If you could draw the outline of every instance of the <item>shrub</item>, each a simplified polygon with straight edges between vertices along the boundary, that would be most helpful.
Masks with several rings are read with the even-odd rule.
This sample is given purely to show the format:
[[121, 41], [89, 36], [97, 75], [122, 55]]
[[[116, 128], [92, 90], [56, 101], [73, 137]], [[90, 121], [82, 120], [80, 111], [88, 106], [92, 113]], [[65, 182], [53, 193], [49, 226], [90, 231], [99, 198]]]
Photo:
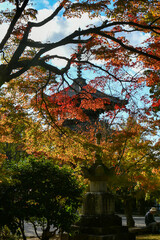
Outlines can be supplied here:
[[[0, 184], [1, 189], [0, 193], [1, 211], [3, 215], [6, 210], [9, 217], [8, 226], [13, 232], [19, 227], [22, 233], [23, 239], [26, 239], [24, 229], [24, 221], [32, 222], [36, 230], [38, 224], [42, 229], [42, 240], [48, 240], [55, 232], [51, 233], [50, 229], [52, 225], [59, 230], [69, 232], [72, 224], [77, 220], [77, 209], [80, 205], [83, 192], [83, 186], [79, 183], [74, 175], [73, 170], [66, 166], [60, 167], [55, 165], [50, 161], [43, 158], [39, 160], [33, 157], [13, 167], [11, 181]], [[7, 199], [7, 202], [4, 200]]]

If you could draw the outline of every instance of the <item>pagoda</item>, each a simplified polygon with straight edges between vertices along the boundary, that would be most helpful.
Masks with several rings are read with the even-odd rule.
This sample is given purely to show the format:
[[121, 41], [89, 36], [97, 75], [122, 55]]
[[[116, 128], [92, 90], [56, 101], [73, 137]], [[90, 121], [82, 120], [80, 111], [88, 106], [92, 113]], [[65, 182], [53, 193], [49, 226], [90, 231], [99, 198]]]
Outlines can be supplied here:
[[78, 58], [77, 69], [77, 78], [73, 80], [73, 83], [69, 86], [58, 92], [48, 97], [49, 101], [56, 105], [58, 110], [57, 115], [62, 122], [62, 126], [68, 127], [75, 131], [79, 124], [83, 128], [89, 124], [92, 125], [99, 121], [100, 114], [104, 113], [111, 110], [114, 110], [116, 106], [119, 107], [125, 106], [128, 102], [126, 100], [122, 100], [117, 97], [114, 97], [98, 90], [85, 82], [87, 81], [82, 77], [81, 59], [80, 46], [78, 46], [78, 55], [77, 60]]

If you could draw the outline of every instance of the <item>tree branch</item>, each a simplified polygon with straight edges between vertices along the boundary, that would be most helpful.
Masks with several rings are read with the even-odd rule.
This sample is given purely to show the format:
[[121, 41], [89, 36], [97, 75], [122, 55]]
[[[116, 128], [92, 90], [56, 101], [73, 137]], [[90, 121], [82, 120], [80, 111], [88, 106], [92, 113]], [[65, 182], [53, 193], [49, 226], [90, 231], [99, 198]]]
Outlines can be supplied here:
[[30, 22], [30, 26], [31, 28], [34, 27], [40, 27], [44, 25], [50, 21], [56, 16], [57, 16], [58, 13], [63, 9], [64, 5], [63, 3], [68, 2], [67, 0], [63, 0], [52, 14], [47, 18], [40, 22], [36, 23]]
[[[32, 27], [39, 27], [45, 24], [54, 18], [59, 12], [63, 7], [63, 4], [60, 4], [57, 8], [51, 15], [51, 16], [47, 18], [43, 21], [38, 23], [28, 22], [28, 25], [23, 36], [23, 39], [21, 40], [19, 45], [12, 57], [12, 58], [9, 64], [8, 65], [7, 69], [6, 71], [8, 76], [11, 73], [13, 64], [17, 62], [19, 58], [22, 54], [27, 45], [27, 42], [28, 36]], [[27, 0], [26, 0], [27, 2], [29, 1]]]
[[2, 40], [0, 44], [0, 49], [1, 51], [9, 38], [16, 24], [22, 13], [27, 5], [29, 1], [30, 0], [24, 0], [24, 1], [21, 8], [18, 7], [18, 3], [16, 0], [17, 9], [14, 17], [13, 20], [12, 20], [10, 25], [6, 34]]
[[141, 51], [143, 50], [138, 50], [138, 49], [131, 46], [129, 46], [123, 43], [121, 40], [109, 35], [104, 32], [100, 31], [96, 31], [96, 30], [92, 32], [97, 33], [101, 36], [105, 37], [117, 43], [124, 48], [134, 53], [138, 53], [139, 54], [150, 58], [153, 59], [160, 61], [160, 57]]

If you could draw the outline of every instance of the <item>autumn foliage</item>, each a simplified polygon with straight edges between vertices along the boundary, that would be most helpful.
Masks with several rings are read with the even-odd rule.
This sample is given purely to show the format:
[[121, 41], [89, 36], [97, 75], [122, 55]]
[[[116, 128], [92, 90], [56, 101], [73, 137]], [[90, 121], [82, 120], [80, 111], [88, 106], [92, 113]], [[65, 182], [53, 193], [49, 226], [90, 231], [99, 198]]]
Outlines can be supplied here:
[[[160, 23], [160, 2], [156, 0], [129, 0], [125, 1], [121, 0], [109, 1], [89, 0], [56, 1], [55, 9], [44, 19], [37, 22], [38, 10], [35, 5], [31, 6], [29, 0], [0, 0], [0, 4], [11, 3], [11, 10], [5, 9], [1, 12], [1, 24], [6, 23], [8, 28], [2, 37], [0, 44], [1, 57], [0, 68], [0, 148], [1, 163], [7, 159], [5, 144], [16, 144], [16, 149], [30, 155], [40, 156], [44, 155], [48, 159], [52, 158], [57, 165], [68, 164], [80, 171], [83, 165], [90, 165], [95, 159], [95, 152], [98, 151], [107, 167], [113, 167], [115, 172], [113, 189], [117, 190], [119, 181], [129, 190], [137, 191], [142, 188], [145, 192], [152, 192], [159, 188], [160, 183], [158, 158], [159, 148], [159, 138], [155, 145], [151, 138], [156, 135], [159, 129], [160, 85], [159, 77], [160, 73], [159, 63], [160, 59], [159, 45]], [[83, 14], [88, 14], [89, 18], [96, 21], [79, 29], [68, 32], [62, 32], [61, 36], [54, 41], [35, 41], [32, 37], [33, 29], [40, 29], [48, 23], [62, 17], [67, 21], [71, 18], [79, 18], [80, 23]], [[81, 127], [75, 131], [63, 126], [64, 121], [68, 119], [90, 124], [85, 129]], [[73, 84], [82, 79], [83, 74], [87, 76], [86, 85], [79, 85], [80, 90], [72, 95], [67, 94]], [[100, 146], [96, 143], [95, 134], [99, 131], [103, 132]], [[67, 54], [59, 55], [57, 49], [66, 47], [71, 49]], [[106, 97], [97, 97], [97, 92], [106, 93]], [[63, 67], [57, 65], [62, 59], [65, 63]], [[103, 112], [103, 117], [99, 122], [99, 116]], [[97, 117], [93, 124], [91, 117]], [[124, 99], [124, 104], [120, 101]]]
[[[133, 1], [125, 1], [120, 0], [112, 1], [92, 1], [61, 1], [47, 18], [39, 22], [36, 22], [36, 15], [39, 11], [33, 7], [31, 8], [29, 0], [17, 1], [16, 2], [5, 0], [0, 3], [10, 3], [13, 7], [10, 11], [6, 8], [1, 14], [1, 19], [8, 24], [8, 31], [3, 36], [0, 44], [0, 48], [2, 53], [2, 62], [0, 68], [0, 82], [1, 86], [6, 82], [16, 79], [23, 90], [25, 86], [30, 92], [35, 86], [37, 92], [41, 86], [42, 90], [53, 83], [53, 74], [60, 77], [61, 84], [65, 82], [70, 82], [67, 76], [74, 63], [79, 63], [77, 50], [69, 56], [63, 56], [57, 55], [56, 51], [58, 47], [80, 44], [83, 46], [83, 59], [81, 59], [80, 64], [85, 64], [86, 69], [94, 69], [99, 76], [94, 81], [95, 85], [97, 81], [102, 83], [103, 87], [111, 81], [115, 81], [119, 82], [123, 91], [127, 97], [131, 95], [129, 86], [134, 85], [137, 89], [137, 84], [143, 81], [149, 86], [156, 86], [159, 82], [159, 63], [160, 59], [159, 50], [159, 34], [160, 30], [159, 25], [159, 1], [155, 0]], [[89, 18], [94, 19], [101, 18], [97, 25], [89, 25], [79, 31], [78, 29], [54, 42], [38, 42], [31, 39], [30, 34], [34, 28], [39, 28], [63, 14], [66, 18], [78, 17], [81, 22], [81, 15], [88, 12]], [[44, 78], [41, 85], [41, 80], [30, 76], [30, 69], [38, 74], [39, 70], [44, 72]], [[141, 36], [146, 35], [144, 43], [139, 42], [139, 45], [130, 40], [133, 36]], [[66, 64], [61, 69], [50, 61], [55, 59], [60, 60], [65, 60]], [[159, 106], [159, 101], [155, 102], [156, 96], [153, 96], [153, 106]], [[48, 55], [50, 50], [55, 53]], [[138, 73], [132, 73], [138, 68]], [[58, 91], [59, 87], [54, 89]], [[128, 86], [124, 83], [129, 83]]]

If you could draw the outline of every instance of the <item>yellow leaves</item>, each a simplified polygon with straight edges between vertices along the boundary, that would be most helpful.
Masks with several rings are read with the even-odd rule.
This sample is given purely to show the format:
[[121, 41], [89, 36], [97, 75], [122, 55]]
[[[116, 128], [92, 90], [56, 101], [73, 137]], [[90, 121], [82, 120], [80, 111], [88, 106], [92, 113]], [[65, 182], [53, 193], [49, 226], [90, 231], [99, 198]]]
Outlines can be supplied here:
[[103, 144], [103, 156], [104, 154], [103, 162], [115, 168], [116, 175], [119, 179], [120, 183], [125, 185], [125, 187], [130, 187], [135, 188], [135, 190], [153, 191], [160, 187], [160, 170], [155, 169], [155, 166], [157, 166], [157, 161], [158, 159], [153, 153], [157, 152], [158, 146], [151, 144], [151, 141], [145, 139], [145, 133], [148, 129], [148, 125], [142, 125], [137, 123], [134, 118], [129, 118], [127, 123], [123, 126], [122, 130], [115, 131], [113, 130], [112, 134], [110, 133], [106, 143]]
[[0, 166], [6, 158], [7, 158], [5, 154], [0, 153]]
[[35, 206], [40, 204], [38, 203], [34, 200], [30, 200], [25, 202], [27, 203], [25, 204], [30, 205], [34, 205]]

